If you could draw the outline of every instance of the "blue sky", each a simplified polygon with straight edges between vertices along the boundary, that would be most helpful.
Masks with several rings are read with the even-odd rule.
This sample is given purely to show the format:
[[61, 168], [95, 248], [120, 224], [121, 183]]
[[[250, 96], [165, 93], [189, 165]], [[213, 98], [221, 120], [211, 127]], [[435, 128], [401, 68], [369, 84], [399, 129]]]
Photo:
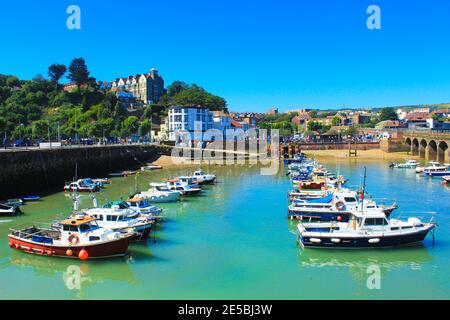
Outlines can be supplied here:
[[[260, 0], [256, 1], [218, 0], [136, 0], [132, 1], [52, 0], [43, 1], [18, 0], [1, 3], [0, 8], [0, 25], [2, 32], [2, 44], [0, 52], [0, 73], [13, 74], [26, 79], [40, 73], [46, 75], [47, 67], [53, 63], [69, 63], [72, 57], [85, 57], [93, 76], [100, 80], [112, 80], [118, 77], [145, 72], [157, 66], [167, 83], [178, 80], [198, 84], [213, 92], [226, 98], [232, 110], [264, 111], [274, 106], [284, 110], [299, 108], [359, 107], [450, 102], [450, 0], [411, 1], [403, 0], [334, 0]], [[374, 32], [366, 28], [366, 9], [371, 4], [380, 5], [382, 12], [382, 29]], [[83, 29], [71, 31], [66, 28], [66, 8], [73, 3], [81, 7]]]

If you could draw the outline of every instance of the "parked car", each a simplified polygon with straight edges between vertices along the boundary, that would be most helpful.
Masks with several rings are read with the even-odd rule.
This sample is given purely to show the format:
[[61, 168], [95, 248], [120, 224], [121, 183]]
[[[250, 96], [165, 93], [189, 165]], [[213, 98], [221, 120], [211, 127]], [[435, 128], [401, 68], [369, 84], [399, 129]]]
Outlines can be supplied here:
[[20, 139], [18, 140], [17, 140], [13, 143], [13, 147], [28, 147], [30, 144], [28, 140], [26, 139]]

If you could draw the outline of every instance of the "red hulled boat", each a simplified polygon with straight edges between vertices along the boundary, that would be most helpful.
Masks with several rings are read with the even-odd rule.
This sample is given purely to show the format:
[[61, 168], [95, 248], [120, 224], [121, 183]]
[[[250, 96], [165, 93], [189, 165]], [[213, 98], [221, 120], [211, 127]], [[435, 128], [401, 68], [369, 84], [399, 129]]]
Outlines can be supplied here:
[[123, 256], [127, 253], [129, 243], [135, 233], [124, 233], [109, 230], [99, 227], [94, 218], [83, 216], [76, 216], [75, 218], [62, 221], [56, 226], [48, 228], [41, 228], [34, 226], [21, 229], [11, 229], [11, 233], [8, 235], [10, 247], [28, 253], [46, 256], [51, 256], [71, 258], [78, 258], [82, 260]]

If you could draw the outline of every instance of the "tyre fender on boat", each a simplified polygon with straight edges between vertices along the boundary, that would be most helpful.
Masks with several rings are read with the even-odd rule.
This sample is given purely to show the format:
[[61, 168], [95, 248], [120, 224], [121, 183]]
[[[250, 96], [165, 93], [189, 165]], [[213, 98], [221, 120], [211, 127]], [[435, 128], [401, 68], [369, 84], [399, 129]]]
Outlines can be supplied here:
[[80, 241], [79, 237], [77, 235], [73, 234], [69, 236], [68, 241], [71, 245], [77, 245]]
[[345, 203], [341, 201], [338, 201], [335, 205], [336, 209], [339, 211], [343, 211], [345, 207]]

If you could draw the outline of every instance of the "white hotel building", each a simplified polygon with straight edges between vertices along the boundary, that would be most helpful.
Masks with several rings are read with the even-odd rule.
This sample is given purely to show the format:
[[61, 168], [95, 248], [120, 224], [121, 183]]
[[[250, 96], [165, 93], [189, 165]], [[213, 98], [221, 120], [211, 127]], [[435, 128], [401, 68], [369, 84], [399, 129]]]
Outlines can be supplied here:
[[[194, 131], [196, 130], [204, 132], [210, 129], [214, 129], [214, 115], [209, 109], [205, 107], [195, 106], [173, 106], [169, 108], [169, 141], [177, 141], [176, 133], [179, 131], [186, 131], [190, 133], [193, 141], [194, 139]], [[196, 128], [194, 124], [201, 122], [202, 128]]]

